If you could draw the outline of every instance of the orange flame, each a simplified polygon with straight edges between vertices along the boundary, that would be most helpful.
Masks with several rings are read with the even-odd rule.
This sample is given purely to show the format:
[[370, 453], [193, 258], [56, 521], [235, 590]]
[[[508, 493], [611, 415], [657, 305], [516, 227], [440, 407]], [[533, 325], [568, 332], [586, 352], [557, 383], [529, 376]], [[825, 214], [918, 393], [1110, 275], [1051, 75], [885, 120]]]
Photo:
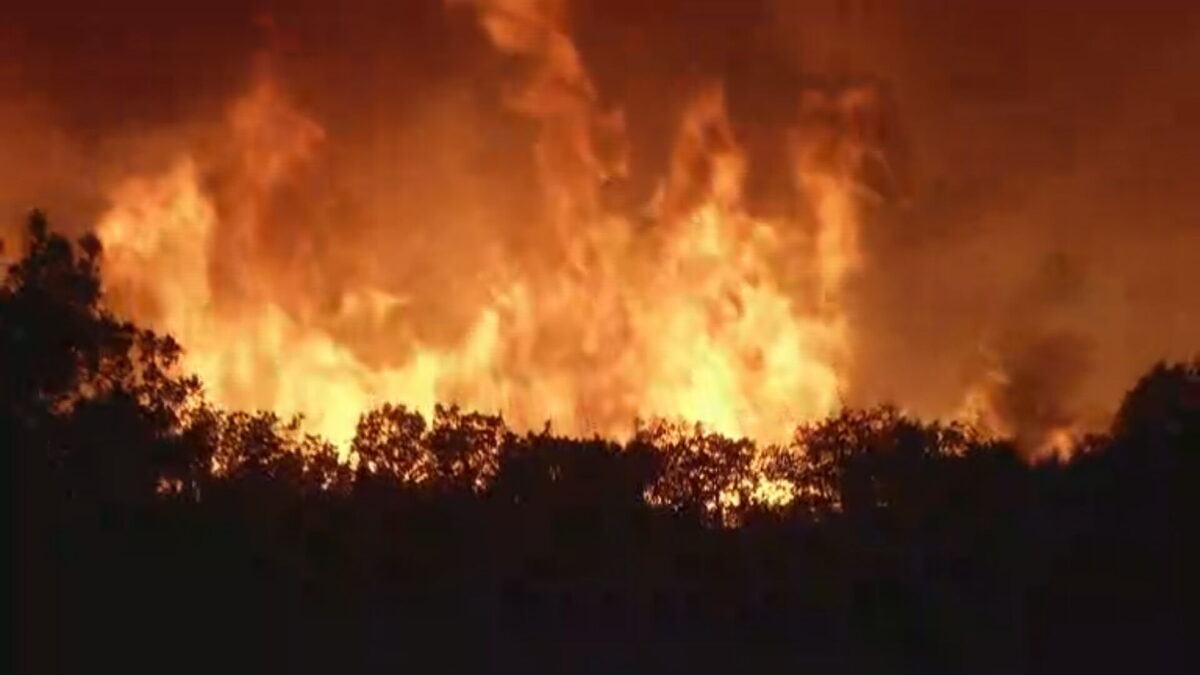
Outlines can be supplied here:
[[[562, 432], [627, 437], [639, 416], [697, 421], [722, 434], [772, 441], [785, 441], [798, 423], [826, 416], [838, 406], [850, 349], [840, 290], [860, 261], [854, 167], [861, 145], [837, 136], [812, 135], [797, 155], [797, 183], [814, 206], [819, 229], [811, 252], [787, 251], [791, 263], [811, 267], [819, 280], [802, 299], [784, 291], [773, 263], [781, 229], [800, 225], [755, 220], [741, 206], [745, 159], [727, 118], [723, 90], [714, 84], [699, 93], [681, 120], [672, 167], [657, 198], [656, 225], [649, 233], [606, 205], [600, 194], [605, 183], [625, 175], [624, 157], [599, 150], [606, 140], [623, 143], [622, 116], [599, 110], [590, 79], [571, 41], [561, 2], [492, 0], [475, 3], [482, 28], [498, 49], [533, 59], [533, 74], [511, 101], [514, 110], [537, 121], [542, 129], [534, 152], [543, 185], [547, 219], [557, 227], [562, 245], [559, 270], [547, 278], [503, 259], [490, 272], [491, 300], [473, 308], [471, 328], [453, 345], [431, 345], [387, 331], [408, 298], [367, 284], [350, 284], [332, 310], [298, 296], [293, 287], [306, 271], [272, 264], [266, 233], [276, 231], [268, 203], [278, 188], [319, 158], [326, 132], [294, 108], [271, 78], [264, 78], [231, 106], [224, 130], [229, 150], [220, 159], [190, 147], [162, 175], [130, 176], [112, 187], [98, 231], [105, 248], [107, 293], [114, 308], [175, 336], [186, 347], [185, 365], [202, 377], [212, 398], [222, 405], [305, 415], [309, 429], [348, 449], [359, 414], [386, 401], [401, 402], [429, 415], [437, 401], [503, 414], [512, 425], [529, 429], [550, 419]], [[357, 340], [391, 334], [398, 356], [385, 366], [363, 360]]]

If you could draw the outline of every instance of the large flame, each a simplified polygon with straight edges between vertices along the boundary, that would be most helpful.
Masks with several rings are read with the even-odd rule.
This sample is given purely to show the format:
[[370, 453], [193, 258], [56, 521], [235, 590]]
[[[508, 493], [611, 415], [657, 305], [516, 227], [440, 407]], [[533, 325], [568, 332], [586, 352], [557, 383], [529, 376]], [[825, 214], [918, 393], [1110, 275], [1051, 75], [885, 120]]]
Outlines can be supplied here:
[[[302, 254], [280, 264], [267, 234], [281, 231], [270, 204], [278, 190], [320, 158], [326, 135], [319, 124], [297, 110], [267, 74], [229, 107], [221, 149], [184, 147], [171, 167], [159, 175], [130, 175], [112, 187], [98, 231], [104, 245], [108, 296], [114, 307], [173, 335], [186, 347], [186, 366], [201, 376], [213, 398], [223, 405], [305, 415], [309, 427], [346, 449], [360, 414], [383, 401], [401, 402], [429, 415], [436, 401], [499, 413], [520, 429], [551, 422], [562, 432], [624, 437], [637, 417], [691, 420], [727, 435], [774, 442], [788, 438], [797, 424], [827, 415], [839, 405], [851, 353], [842, 289], [861, 261], [857, 235], [864, 196], [856, 175], [867, 145], [839, 124], [813, 125], [814, 106], [838, 116], [863, 101], [807, 99], [797, 118], [796, 183], [817, 224], [806, 245], [780, 250], [781, 232], [802, 230], [801, 223], [758, 221], [742, 208], [741, 189], [746, 162], [727, 117], [723, 89], [716, 83], [700, 88], [680, 121], [671, 167], [653, 204], [651, 226], [605, 200], [606, 188], [626, 175], [622, 112], [600, 110], [592, 83], [570, 38], [562, 3], [532, 0], [474, 2], [481, 26], [497, 49], [526, 58], [531, 72], [510, 94], [511, 109], [539, 124], [534, 157], [544, 192], [545, 217], [559, 235], [552, 274], [535, 273], [509, 256], [486, 271], [491, 298], [470, 308], [471, 328], [451, 344], [426, 344], [395, 327], [409, 297], [366, 282], [342, 284], [336, 303], [322, 304], [298, 291], [314, 273]], [[778, 260], [809, 271], [812, 281], [799, 290], [782, 285]], [[395, 344], [394, 356], [384, 363], [361, 355], [366, 344]]]

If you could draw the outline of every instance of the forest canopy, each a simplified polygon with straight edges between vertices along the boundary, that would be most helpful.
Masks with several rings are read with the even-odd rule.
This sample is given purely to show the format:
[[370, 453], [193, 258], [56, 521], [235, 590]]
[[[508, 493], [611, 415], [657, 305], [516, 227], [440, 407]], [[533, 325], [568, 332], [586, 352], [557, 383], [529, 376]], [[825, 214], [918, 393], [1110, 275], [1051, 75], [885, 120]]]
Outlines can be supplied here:
[[[512, 431], [500, 417], [440, 405], [430, 420], [397, 402], [364, 413], [348, 453], [269, 411], [228, 411], [206, 401], [203, 382], [181, 371], [182, 344], [116, 316], [104, 307], [101, 246], [94, 236], [68, 242], [35, 212], [23, 257], [9, 268], [0, 291], [0, 431], [15, 467], [21, 665], [26, 671], [69, 672], [100, 663], [143, 669], [169, 662], [206, 672], [216, 666], [304, 672], [404, 667], [424, 673], [517, 667], [532, 671], [660, 672], [819, 667], [828, 672], [1034, 672], [1135, 667], [1166, 673], [1183, 663], [1188, 540], [1195, 532], [1197, 459], [1200, 454], [1200, 362], [1156, 365], [1130, 388], [1107, 433], [1081, 439], [1071, 459], [1026, 463], [1010, 441], [986, 437], [964, 425], [917, 421], [890, 407], [850, 410], [798, 428], [789, 444], [767, 447], [668, 422], [645, 422], [627, 443]], [[446, 649], [449, 635], [472, 642], [471, 649]]]

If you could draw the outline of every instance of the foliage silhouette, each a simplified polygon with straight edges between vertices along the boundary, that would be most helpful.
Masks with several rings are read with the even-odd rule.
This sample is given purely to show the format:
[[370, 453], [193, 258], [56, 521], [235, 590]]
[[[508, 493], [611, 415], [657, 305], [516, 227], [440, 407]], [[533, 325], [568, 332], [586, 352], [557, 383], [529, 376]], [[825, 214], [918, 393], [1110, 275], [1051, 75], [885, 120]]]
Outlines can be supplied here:
[[[430, 422], [401, 406], [385, 405], [362, 416], [347, 462], [328, 444], [269, 412], [228, 412], [206, 402], [199, 382], [180, 373], [175, 342], [119, 320], [103, 309], [99, 244], [87, 237], [73, 246], [33, 215], [27, 256], [11, 268], [0, 290], [0, 428], [14, 466], [18, 672], [162, 671], [377, 672], [725, 672], [964, 673], [1189, 671], [1187, 589], [1198, 567], [1188, 545], [1195, 532], [1200, 424], [1200, 363], [1156, 366], [1126, 395], [1109, 434], [1089, 437], [1072, 460], [1030, 465], [1006, 441], [981, 438], [965, 426], [920, 423], [890, 408], [851, 410], [798, 429], [792, 443], [774, 449], [662, 422], [643, 426], [627, 444], [512, 432], [496, 417], [439, 407]], [[760, 499], [763, 487], [788, 486], [797, 497], [786, 504]]]

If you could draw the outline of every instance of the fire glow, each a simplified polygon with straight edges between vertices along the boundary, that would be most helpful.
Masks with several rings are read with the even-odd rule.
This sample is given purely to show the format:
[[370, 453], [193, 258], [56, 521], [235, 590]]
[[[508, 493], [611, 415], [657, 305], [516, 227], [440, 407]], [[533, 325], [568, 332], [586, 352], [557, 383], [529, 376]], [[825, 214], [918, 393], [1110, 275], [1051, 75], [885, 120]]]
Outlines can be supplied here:
[[453, 340], [433, 342], [397, 329], [414, 297], [370, 280], [342, 280], [331, 303], [296, 289], [322, 251], [311, 247], [282, 265], [268, 252], [271, 237], [288, 229], [274, 207], [280, 192], [322, 159], [335, 139], [295, 103], [265, 58], [247, 90], [228, 105], [213, 142], [180, 143], [165, 171], [126, 175], [112, 183], [97, 231], [104, 246], [106, 294], [114, 310], [175, 337], [186, 348], [185, 368], [199, 375], [214, 402], [235, 409], [265, 409], [306, 418], [306, 428], [348, 449], [360, 414], [385, 402], [399, 402], [428, 416], [438, 402], [499, 414], [516, 429], [537, 428], [548, 421], [559, 433], [627, 438], [639, 418], [693, 421], [724, 435], [771, 443], [787, 441], [798, 425], [835, 413], [853, 376], [856, 335], [845, 305], [846, 288], [866, 260], [859, 241], [864, 215], [883, 199], [863, 176], [890, 170], [877, 130], [881, 103], [870, 84], [811, 90], [801, 96], [789, 140], [794, 201], [809, 213], [804, 222], [754, 217], [742, 204], [747, 160], [729, 120], [726, 90], [715, 80], [697, 87], [676, 126], [672, 154], [652, 202], [632, 209], [612, 205], [605, 192], [629, 173], [624, 111], [603, 108], [570, 34], [565, 3], [530, 0], [486, 0], [467, 4], [492, 47], [526, 68], [504, 102], [509, 111], [537, 126], [533, 157], [541, 190], [542, 215], [554, 237], [541, 248], [549, 271], [530, 268], [501, 248], [477, 274], [487, 288], [482, 301], [449, 291], [421, 302], [453, 304], [470, 326]]

